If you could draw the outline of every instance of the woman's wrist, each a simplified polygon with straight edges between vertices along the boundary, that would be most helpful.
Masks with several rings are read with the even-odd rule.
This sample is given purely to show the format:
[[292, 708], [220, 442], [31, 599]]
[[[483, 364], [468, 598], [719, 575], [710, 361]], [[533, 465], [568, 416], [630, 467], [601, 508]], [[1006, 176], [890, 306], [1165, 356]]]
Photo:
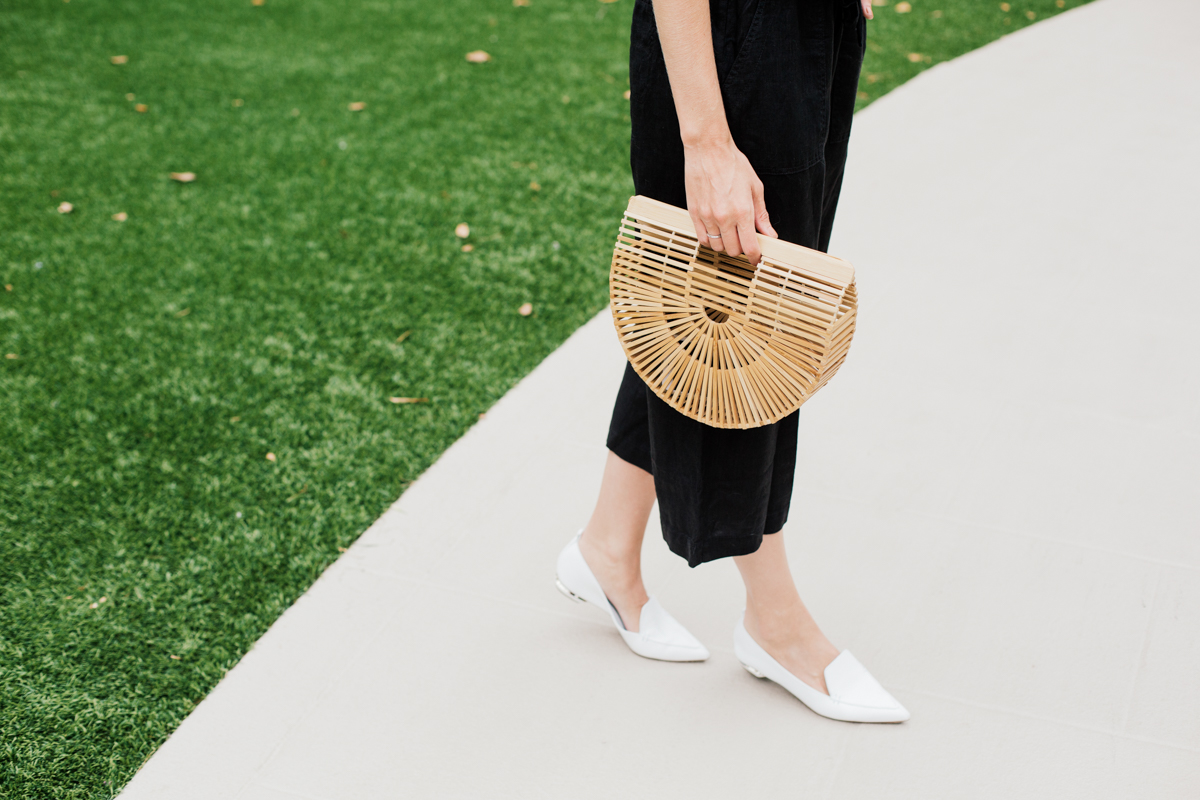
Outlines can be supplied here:
[[685, 153], [701, 153], [727, 151], [736, 147], [727, 126], [722, 126], [717, 129], [688, 134], [680, 133]]

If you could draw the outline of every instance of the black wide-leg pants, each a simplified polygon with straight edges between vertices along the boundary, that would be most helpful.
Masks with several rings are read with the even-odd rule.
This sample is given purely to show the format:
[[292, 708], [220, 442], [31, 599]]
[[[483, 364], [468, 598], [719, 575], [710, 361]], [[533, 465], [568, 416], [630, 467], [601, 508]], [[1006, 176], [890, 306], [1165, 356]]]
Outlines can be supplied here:
[[[827, 248], [840, 189], [865, 43], [865, 22], [858, 0], [710, 0], [714, 52], [728, 122], [734, 139], [764, 184], [766, 207], [779, 238], [823, 251]], [[756, 552], [764, 535], [779, 532], [788, 517], [797, 453], [798, 411], [769, 426], [743, 430], [716, 429], [686, 417], [657, 397], [627, 364], [612, 418], [606, 446], [618, 457], [653, 474], [665, 539], [671, 550], [694, 566], [711, 560]], [[684, 149], [650, 0], [635, 0], [630, 55], [632, 140], [631, 163], [636, 193], [685, 208]]]

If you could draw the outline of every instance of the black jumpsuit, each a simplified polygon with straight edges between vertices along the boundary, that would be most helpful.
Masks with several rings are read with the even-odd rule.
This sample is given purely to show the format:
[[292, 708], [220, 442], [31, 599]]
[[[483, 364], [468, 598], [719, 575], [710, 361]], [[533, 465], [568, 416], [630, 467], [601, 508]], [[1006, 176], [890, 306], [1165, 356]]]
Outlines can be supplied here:
[[[828, 244], [843, 174], [865, 42], [865, 20], [858, 0], [710, 0], [714, 52], [727, 119], [735, 142], [763, 182], [766, 208], [781, 239], [824, 251]], [[653, 474], [664, 536], [670, 548], [693, 566], [723, 557], [754, 553], [765, 535], [779, 531], [787, 520], [797, 455], [798, 411], [771, 425], [747, 430], [713, 428], [683, 416], [657, 397], [627, 364], [608, 433], [607, 445], [618, 457]], [[636, 193], [685, 208], [684, 149], [650, 0], [635, 0], [630, 53], [632, 142], [631, 163]]]

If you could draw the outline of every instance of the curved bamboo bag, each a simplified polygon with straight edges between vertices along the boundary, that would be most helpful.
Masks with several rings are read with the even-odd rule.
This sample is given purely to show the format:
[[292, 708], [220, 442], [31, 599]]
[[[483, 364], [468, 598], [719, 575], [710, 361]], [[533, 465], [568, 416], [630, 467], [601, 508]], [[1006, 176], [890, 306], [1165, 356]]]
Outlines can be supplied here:
[[848, 262], [799, 245], [759, 236], [764, 258], [756, 268], [743, 257], [733, 258], [698, 245], [692, 220], [685, 210], [641, 196], [631, 198], [618, 235], [610, 275], [611, 307], [620, 342], [636, 372], [659, 397], [684, 415], [718, 428], [752, 428], [776, 422], [801, 406], [834, 375], [846, 357], [855, 326], [857, 303], [853, 268]]

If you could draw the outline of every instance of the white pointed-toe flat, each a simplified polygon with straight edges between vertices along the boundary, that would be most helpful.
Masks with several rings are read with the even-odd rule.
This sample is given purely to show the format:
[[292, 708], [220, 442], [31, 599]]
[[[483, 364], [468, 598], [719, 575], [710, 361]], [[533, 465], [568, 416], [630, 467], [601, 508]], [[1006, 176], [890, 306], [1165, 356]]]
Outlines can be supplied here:
[[616, 609], [607, 598], [583, 557], [579, 547], [580, 531], [558, 556], [556, 581], [557, 587], [564, 595], [578, 602], [587, 602], [608, 612], [617, 630], [631, 650], [638, 655], [651, 659], [680, 662], [702, 661], [709, 658], [709, 651], [677, 621], [651, 596], [641, 609], [638, 633], [626, 629]]
[[836, 720], [855, 722], [890, 723], [902, 722], [910, 718], [910, 714], [896, 699], [892, 697], [849, 651], [843, 651], [825, 668], [824, 675], [829, 694], [825, 694], [803, 682], [776, 661], [746, 631], [743, 618], [739, 620], [734, 633], [734, 653], [746, 670], [756, 677], [769, 679], [782, 686], [817, 714]]

